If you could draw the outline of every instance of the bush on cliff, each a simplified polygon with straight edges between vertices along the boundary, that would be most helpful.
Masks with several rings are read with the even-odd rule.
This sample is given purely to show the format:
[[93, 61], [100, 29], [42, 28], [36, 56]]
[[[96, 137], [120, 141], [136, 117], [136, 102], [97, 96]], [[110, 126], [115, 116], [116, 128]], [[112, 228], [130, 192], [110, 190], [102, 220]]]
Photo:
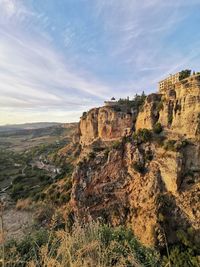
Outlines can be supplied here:
[[138, 132], [133, 134], [133, 139], [137, 141], [138, 142], [145, 143], [151, 141], [152, 135], [152, 134], [151, 130], [144, 128], [143, 129], [139, 129]]
[[164, 149], [167, 150], [172, 151], [176, 151], [176, 146], [175, 148], [176, 140], [167, 140], [164, 145]]
[[132, 167], [136, 172], [143, 173], [145, 170], [144, 164], [143, 164], [140, 162], [134, 162], [132, 165]]
[[151, 248], [147, 248], [136, 239], [131, 230], [124, 227], [113, 227], [97, 222], [91, 222], [85, 225], [75, 224], [68, 230], [62, 230], [63, 228], [57, 227], [57, 221], [53, 218], [50, 230], [41, 229], [19, 241], [9, 241], [5, 247], [5, 266], [25, 267], [26, 266], [33, 267], [40, 266], [63, 267], [91, 266], [102, 267], [142, 267], [146, 266], [153, 267], [169, 266], [184, 267], [199, 267], [199, 260], [197, 254], [193, 248], [183, 244], [174, 245], [169, 247], [169, 255], [161, 257], [159, 252]]
[[161, 133], [163, 129], [161, 123], [157, 122], [153, 127], [153, 132], [157, 134], [160, 134]]
[[122, 142], [120, 141], [114, 141], [112, 145], [112, 148], [117, 150], [121, 148], [122, 146]]

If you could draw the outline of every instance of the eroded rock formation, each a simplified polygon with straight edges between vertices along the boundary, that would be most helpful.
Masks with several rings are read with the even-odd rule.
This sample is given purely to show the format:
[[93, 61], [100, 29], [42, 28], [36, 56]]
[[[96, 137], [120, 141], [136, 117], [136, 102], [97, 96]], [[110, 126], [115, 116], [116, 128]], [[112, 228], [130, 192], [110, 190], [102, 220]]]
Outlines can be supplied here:
[[[76, 217], [87, 220], [91, 217], [95, 219], [100, 218], [115, 225], [124, 224], [129, 225], [142, 242], [149, 245], [163, 245], [166, 233], [169, 244], [175, 242], [177, 238], [177, 230], [182, 229], [186, 230], [192, 227], [195, 242], [199, 240], [200, 218], [200, 117], [200, 89], [199, 80], [195, 79], [188, 87], [186, 82], [177, 84], [174, 90], [160, 94], [153, 94], [147, 97], [144, 105], [137, 109], [120, 106], [95, 108], [84, 114], [81, 119], [79, 126], [79, 136], [78, 140], [82, 147], [80, 152], [79, 161], [73, 174], [73, 184], [71, 202]], [[152, 133], [148, 140], [141, 140], [136, 134], [143, 128], [149, 129]], [[160, 122], [163, 130], [160, 134], [153, 132], [154, 126]]]

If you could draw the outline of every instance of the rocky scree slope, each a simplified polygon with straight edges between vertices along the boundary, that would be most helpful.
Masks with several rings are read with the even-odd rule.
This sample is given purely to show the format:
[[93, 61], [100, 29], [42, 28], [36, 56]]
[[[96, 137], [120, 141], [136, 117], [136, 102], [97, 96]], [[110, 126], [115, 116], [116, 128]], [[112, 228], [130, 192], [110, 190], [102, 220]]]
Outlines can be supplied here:
[[174, 89], [162, 94], [152, 94], [147, 97], [144, 105], [137, 108], [120, 104], [114, 107], [105, 106], [93, 109], [83, 115], [80, 120], [78, 133], [73, 140], [81, 147], [78, 161], [73, 176], [73, 182], [71, 198], [71, 204], [76, 218], [83, 220], [95, 219], [99, 218], [114, 225], [124, 224], [132, 228], [135, 234], [144, 244], [151, 245], [164, 246], [166, 242], [173, 243], [177, 241], [181, 230], [186, 233], [191, 242], [198, 244], [200, 239], [200, 136], [200, 86], [198, 80], [188, 86], [184, 82], [177, 85]]

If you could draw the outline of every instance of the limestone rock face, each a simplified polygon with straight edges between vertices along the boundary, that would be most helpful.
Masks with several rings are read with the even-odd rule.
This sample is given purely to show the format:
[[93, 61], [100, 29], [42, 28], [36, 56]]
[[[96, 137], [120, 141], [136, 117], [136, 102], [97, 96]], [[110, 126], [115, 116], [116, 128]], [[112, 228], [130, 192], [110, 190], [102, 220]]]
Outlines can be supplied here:
[[[162, 247], [165, 243], [163, 236], [163, 228], [167, 234], [169, 244], [177, 241], [176, 230], [192, 228], [197, 239], [200, 228], [200, 99], [200, 81], [195, 79], [189, 82], [178, 83], [175, 88], [161, 94], [152, 94], [147, 97], [144, 106], [137, 111], [130, 108], [125, 109], [119, 106], [95, 108], [84, 114], [80, 121], [78, 134], [80, 147], [79, 161], [73, 174], [73, 182], [71, 202], [75, 216], [79, 219], [100, 218], [113, 225], [126, 224], [132, 227], [133, 231], [144, 244], [153, 245], [158, 244]], [[140, 142], [131, 135], [144, 127], [152, 131], [158, 121], [164, 129], [160, 134], [152, 132], [152, 136], [150, 140]], [[116, 139], [118, 144], [114, 144]]]
[[[123, 143], [121, 147], [117, 149], [111, 149], [109, 153], [105, 150], [97, 153], [91, 158], [90, 155], [79, 163], [73, 175], [72, 204], [76, 217], [81, 220], [85, 220], [101, 218], [106, 222], [110, 222], [113, 226], [124, 224], [131, 226], [135, 234], [144, 244], [153, 245], [158, 244], [162, 246], [164, 241], [160, 235], [163, 227], [169, 235], [168, 241], [172, 243], [176, 241], [176, 235], [177, 225], [185, 229], [192, 227], [197, 230], [200, 226], [200, 216], [198, 199], [200, 199], [200, 171], [196, 170], [193, 174], [189, 173], [187, 164], [185, 165], [183, 156], [187, 149], [181, 152], [168, 152], [164, 153], [163, 148], [160, 148], [151, 143], [141, 144], [139, 145], [133, 142]], [[134, 167], [136, 162], [143, 166], [143, 170], [139, 171]], [[161, 227], [161, 219], [166, 223]], [[197, 208], [193, 212], [193, 205]], [[186, 200], [183, 196], [187, 196]], [[149, 156], [151, 152], [152, 157]]]
[[120, 138], [129, 133], [133, 127], [134, 123], [134, 115], [130, 113], [117, 111], [119, 112], [113, 112], [113, 110], [109, 108], [100, 108], [99, 110], [98, 123], [98, 128], [99, 136], [102, 140], [109, 141], [111, 140]]
[[135, 113], [130, 110], [121, 110], [120, 106], [114, 109], [113, 107], [105, 107], [107, 106], [96, 109], [91, 109], [88, 113], [81, 117], [79, 130], [80, 134], [80, 143], [84, 145], [90, 144], [94, 141], [99, 138], [104, 141], [109, 141], [118, 139], [129, 133], [133, 127], [136, 116]]
[[139, 113], [136, 122], [136, 131], [139, 129], [143, 128], [152, 129], [153, 125], [158, 121], [159, 116], [159, 112], [157, 107], [161, 100], [161, 95], [157, 94], [152, 94], [148, 96], [142, 109]]
[[80, 121], [79, 128], [80, 139], [80, 143], [83, 144], [83, 143], [88, 144], [94, 141], [98, 136], [98, 115], [99, 109], [95, 109], [97, 108], [90, 110], [87, 114], [87, 115], [82, 116], [82, 117]]
[[143, 128], [152, 129], [154, 124], [159, 121], [163, 127], [165, 131], [172, 134], [172, 136], [184, 136], [188, 138], [195, 138], [199, 136], [200, 132], [200, 78], [196, 77], [188, 80], [184, 80], [184, 82], [180, 82], [175, 85], [174, 89], [169, 90], [162, 94], [153, 94], [147, 97], [145, 104], [143, 108], [139, 113], [136, 122], [136, 130]]
[[165, 100], [165, 103], [163, 108], [160, 112], [159, 121], [166, 129], [175, 134], [187, 136], [189, 138], [194, 138], [194, 137], [199, 135], [200, 131], [200, 120], [199, 116], [200, 112], [200, 96], [188, 95], [185, 96], [180, 98], [178, 98]]

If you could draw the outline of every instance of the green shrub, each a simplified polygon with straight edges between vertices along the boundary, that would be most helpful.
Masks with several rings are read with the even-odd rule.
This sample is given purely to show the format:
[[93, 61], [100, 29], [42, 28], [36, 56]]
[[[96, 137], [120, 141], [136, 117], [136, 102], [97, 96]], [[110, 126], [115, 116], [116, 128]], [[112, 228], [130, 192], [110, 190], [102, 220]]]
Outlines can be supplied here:
[[67, 192], [67, 193], [61, 195], [60, 198], [60, 204], [63, 204], [69, 202], [71, 198], [71, 192]]
[[[29, 266], [28, 264], [31, 260], [38, 266], [99, 266], [114, 267], [124, 266], [128, 267], [145, 266], [160, 267], [160, 256], [158, 252], [153, 249], [144, 246], [136, 239], [131, 230], [121, 227], [114, 228], [107, 225], [103, 225], [97, 222], [91, 222], [88, 224], [83, 225], [75, 224], [70, 231], [59, 230], [59, 232], [56, 231], [57, 227], [56, 224], [51, 231], [40, 230], [32, 235], [29, 235], [19, 242], [10, 242], [6, 247], [6, 262], [13, 261], [15, 267], [22, 267]], [[5, 265], [9, 267], [14, 265]], [[70, 217], [74, 217], [71, 213]], [[59, 224], [58, 220], [55, 222]]]
[[163, 107], [163, 101], [161, 100], [157, 105], [157, 110], [159, 111], [163, 110], [164, 105]]
[[165, 150], [176, 151], [176, 145], [175, 147], [176, 141], [177, 140], [169, 140], [165, 142], [164, 147]]
[[170, 114], [168, 117], [168, 123], [171, 124], [172, 124], [173, 118], [173, 114]]
[[86, 119], [87, 116], [87, 112], [83, 112], [82, 117], [82, 119]]
[[180, 141], [176, 143], [176, 149], [179, 150], [180, 150], [185, 147], [189, 144], [189, 142], [186, 138], [185, 140]]
[[111, 150], [107, 147], [104, 152], [104, 155], [107, 159], [108, 157], [110, 151]]
[[120, 141], [115, 141], [114, 143], [113, 141], [112, 148], [115, 149], [116, 149], [116, 150], [121, 148], [122, 144]]
[[95, 152], [90, 152], [89, 154], [89, 158], [92, 159], [94, 159], [96, 156]]
[[108, 266], [121, 266], [121, 265], [118, 265], [121, 257], [126, 259], [126, 265], [122, 266], [127, 266], [133, 267], [135, 266], [135, 262], [129, 258], [130, 253], [135, 256], [135, 261], [145, 266], [155, 266], [153, 267], [159, 266], [159, 254], [155, 250], [145, 247], [139, 243], [133, 234], [131, 230], [121, 227], [112, 228], [106, 225], [102, 225], [99, 230], [100, 232], [101, 242], [104, 247], [108, 247], [112, 244], [116, 244], [111, 248], [110, 254], [107, 255], [108, 259]]
[[72, 182], [70, 178], [68, 178], [65, 183], [64, 187], [63, 187], [65, 191], [67, 191], [71, 189], [72, 187]]
[[93, 145], [93, 151], [96, 152], [100, 152], [105, 150], [105, 147], [103, 147], [95, 145], [94, 147]]
[[161, 123], [157, 122], [153, 127], [153, 132], [157, 134], [160, 134], [161, 133], [163, 129]]
[[143, 173], [145, 170], [144, 164], [143, 164], [140, 162], [134, 162], [132, 165], [132, 167], [136, 172]]
[[141, 142], [145, 143], [150, 141], [152, 137], [152, 133], [151, 130], [144, 128], [143, 129], [139, 129], [138, 132], [133, 134], [133, 139], [139, 142]]
[[[191, 227], [184, 231], [181, 229], [176, 232], [176, 235], [179, 241], [177, 244], [170, 246], [169, 251], [169, 258], [168, 258], [164, 256], [163, 259], [163, 265], [169, 263], [169, 260], [171, 265], [171, 266], [184, 267], [190, 266], [192, 267], [196, 267], [200, 266], [200, 259], [198, 255], [199, 255], [200, 247], [198, 237], [198, 235], [195, 235], [195, 230]], [[195, 241], [195, 236], [197, 236], [197, 238]]]
[[147, 151], [145, 154], [145, 160], [150, 161], [154, 158], [153, 157], [152, 151]]
[[5, 250], [5, 259], [6, 265], [4, 266], [10, 266], [23, 267], [27, 266], [27, 262], [31, 259], [33, 259], [39, 255], [39, 250], [43, 245], [47, 244], [48, 240], [52, 240], [49, 237], [48, 231], [44, 229], [40, 229], [32, 234], [30, 234], [26, 236], [21, 240], [17, 242], [12, 240], [6, 243]]
[[[162, 266], [166, 266], [183, 267], [198, 267], [200, 266], [200, 262], [197, 255], [195, 253], [192, 249], [188, 248], [178, 245], [174, 246], [172, 246], [169, 251], [169, 258], [165, 256], [163, 258]], [[169, 265], [169, 261], [170, 263], [172, 265]]]
[[180, 72], [179, 81], [180, 79], [180, 81], [184, 79], [189, 77], [191, 74], [191, 70], [187, 69], [183, 70]]

